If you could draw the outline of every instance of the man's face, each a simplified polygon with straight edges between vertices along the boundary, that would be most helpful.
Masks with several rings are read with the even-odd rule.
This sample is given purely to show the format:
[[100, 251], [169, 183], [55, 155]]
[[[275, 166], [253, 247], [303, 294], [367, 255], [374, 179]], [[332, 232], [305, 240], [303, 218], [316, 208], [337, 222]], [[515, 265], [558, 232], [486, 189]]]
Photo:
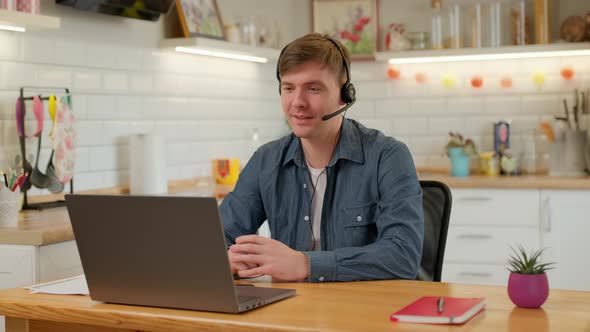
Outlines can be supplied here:
[[340, 124], [339, 117], [335, 117], [327, 121], [322, 121], [322, 116], [335, 112], [343, 105], [340, 98], [340, 86], [336, 75], [318, 62], [310, 61], [292, 69], [281, 77], [281, 100], [283, 111], [295, 135], [301, 138], [318, 138], [330, 134], [332, 126], [337, 129]]

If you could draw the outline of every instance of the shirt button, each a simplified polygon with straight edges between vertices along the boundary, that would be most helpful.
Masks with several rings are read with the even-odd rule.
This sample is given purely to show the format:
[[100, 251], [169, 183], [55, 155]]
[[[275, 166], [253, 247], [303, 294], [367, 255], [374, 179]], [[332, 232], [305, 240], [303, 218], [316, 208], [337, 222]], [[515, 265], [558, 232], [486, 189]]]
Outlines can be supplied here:
[[318, 280], [321, 282], [322, 282], [326, 279], [322, 276], [320, 276]]
[[360, 215], [358, 216], [357, 217], [357, 221], [360, 221], [358, 222], [362, 221], [362, 217]]
[[305, 184], [303, 184], [303, 188], [306, 189], [307, 187], [307, 185]]
[[309, 221], [310, 217], [309, 219], [309, 216], [305, 216], [304, 219], [305, 221]]

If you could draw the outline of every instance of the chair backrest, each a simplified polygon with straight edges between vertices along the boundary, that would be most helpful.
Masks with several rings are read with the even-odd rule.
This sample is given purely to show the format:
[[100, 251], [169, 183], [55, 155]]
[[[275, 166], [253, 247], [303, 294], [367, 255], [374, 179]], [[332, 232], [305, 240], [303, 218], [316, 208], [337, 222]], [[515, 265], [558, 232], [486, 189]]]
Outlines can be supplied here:
[[417, 280], [437, 281], [440, 282], [441, 278], [445, 248], [450, 217], [452, 198], [450, 190], [444, 183], [437, 181], [420, 181], [423, 194], [424, 226], [424, 236], [422, 256], [420, 267]]

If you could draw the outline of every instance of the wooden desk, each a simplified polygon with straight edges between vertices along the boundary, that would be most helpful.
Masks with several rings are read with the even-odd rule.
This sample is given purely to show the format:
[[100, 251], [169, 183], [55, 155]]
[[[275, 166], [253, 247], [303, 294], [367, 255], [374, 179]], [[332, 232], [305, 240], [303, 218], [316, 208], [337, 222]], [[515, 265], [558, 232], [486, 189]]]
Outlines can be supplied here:
[[[552, 290], [549, 298], [542, 309], [517, 309], [509, 300], [505, 287], [455, 284], [411, 281], [385, 281], [313, 284], [305, 283], [288, 283], [282, 284], [260, 281], [253, 284], [275, 287], [296, 288], [298, 293], [296, 297], [265, 306], [243, 314], [227, 314], [108, 304], [92, 301], [88, 296], [67, 296], [36, 294], [29, 294], [23, 289], [12, 289], [0, 291], [0, 314], [7, 315], [7, 332], [42, 331], [84, 332], [89, 331], [227, 331], [423, 331], [443, 330], [482, 331], [590, 331], [590, 292]], [[484, 296], [487, 300], [487, 308], [464, 326], [456, 327], [393, 323], [388, 320], [390, 314], [422, 295], [474, 297]]]

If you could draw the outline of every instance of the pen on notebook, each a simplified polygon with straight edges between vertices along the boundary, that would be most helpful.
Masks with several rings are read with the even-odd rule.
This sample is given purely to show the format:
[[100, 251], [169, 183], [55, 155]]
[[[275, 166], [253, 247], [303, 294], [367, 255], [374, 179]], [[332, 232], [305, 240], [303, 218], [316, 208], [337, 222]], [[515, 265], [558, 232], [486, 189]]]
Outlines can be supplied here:
[[437, 301], [438, 313], [442, 313], [444, 309], [444, 302], [443, 297], [439, 297]]

